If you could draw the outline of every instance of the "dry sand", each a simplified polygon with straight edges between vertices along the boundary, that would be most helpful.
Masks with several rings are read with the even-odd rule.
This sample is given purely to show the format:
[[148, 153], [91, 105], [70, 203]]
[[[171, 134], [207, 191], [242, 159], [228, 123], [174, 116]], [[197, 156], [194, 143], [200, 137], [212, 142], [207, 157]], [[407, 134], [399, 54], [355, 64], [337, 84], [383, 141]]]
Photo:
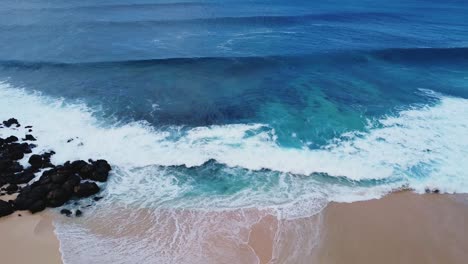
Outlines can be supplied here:
[[0, 263], [23, 264], [29, 264], [33, 263], [40, 264], [51, 264], [62, 263], [59, 248], [59, 242], [54, 232], [54, 228], [52, 220], [52, 212], [44, 212], [33, 215], [25, 211], [17, 211], [11, 215], [0, 218]]
[[402, 192], [389, 195], [383, 199], [345, 204], [333, 203], [328, 206], [323, 213], [323, 222], [321, 240], [314, 258], [310, 263], [332, 264], [337, 263], [345, 263], [414, 264], [445, 263], [443, 264], [468, 263], [468, 214], [467, 195], [439, 195], [435, 194], [419, 195], [408, 192]]

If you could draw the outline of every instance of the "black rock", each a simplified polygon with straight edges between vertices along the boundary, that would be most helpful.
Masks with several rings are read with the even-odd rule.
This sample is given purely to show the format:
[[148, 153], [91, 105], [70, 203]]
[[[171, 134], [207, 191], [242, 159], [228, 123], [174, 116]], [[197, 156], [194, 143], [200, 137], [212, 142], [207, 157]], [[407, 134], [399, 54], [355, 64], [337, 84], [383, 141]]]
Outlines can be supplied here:
[[24, 153], [20, 151], [16, 150], [15, 151], [11, 151], [8, 156], [10, 158], [14, 160], [19, 160], [24, 158]]
[[67, 209], [63, 209], [59, 212], [62, 214], [67, 216], [71, 216], [72, 214], [73, 213], [69, 210]]
[[94, 201], [98, 201], [102, 199], [103, 199], [103, 197], [97, 196], [93, 198]]
[[47, 205], [51, 207], [58, 207], [64, 204], [70, 197], [70, 193], [69, 193], [65, 190], [63, 188], [59, 188], [49, 191], [49, 192], [46, 197], [47, 201]]
[[24, 167], [17, 162], [15, 160], [8, 168], [4, 170], [4, 172], [11, 173], [15, 173], [23, 171]]
[[18, 210], [26, 210], [30, 208], [32, 204], [39, 200], [44, 200], [49, 191], [49, 190], [46, 186], [38, 185], [40, 186], [31, 185], [23, 188], [22, 189], [17, 197], [14, 202], [15, 208]]
[[93, 164], [96, 170], [101, 172], [105, 172], [108, 173], [111, 169], [111, 167], [106, 160], [98, 160], [94, 162], [93, 163]]
[[24, 171], [25, 172], [33, 173], [34, 174], [40, 171], [40, 168], [34, 167], [27, 167], [29, 168], [25, 168]]
[[25, 154], [31, 153], [32, 152], [31, 148], [33, 147], [28, 144], [29, 143], [22, 143], [12, 142], [3, 145], [1, 150], [0, 150], [3, 154], [3, 156], [15, 155], [14, 154], [14, 152], [19, 152]]
[[66, 182], [70, 176], [71, 173], [67, 171], [57, 171], [57, 172], [51, 175], [50, 178], [53, 183], [62, 184]]
[[50, 187], [49, 187], [46, 185], [42, 186], [38, 186], [34, 188], [33, 187], [29, 193], [28, 192], [29, 197], [33, 198], [33, 199], [37, 200], [45, 198], [50, 191]]
[[30, 125], [26, 126], [24, 127], [28, 129], [32, 128], [34, 128]]
[[78, 210], [75, 211], [75, 216], [78, 217], [82, 216], [82, 211], [78, 209]]
[[79, 197], [87, 197], [95, 194], [99, 192], [100, 190], [99, 186], [96, 183], [92, 182], [83, 182], [74, 189], [75, 194]]
[[28, 161], [31, 165], [32, 167], [41, 168], [43, 164], [43, 157], [40, 155], [35, 154], [31, 156]]
[[6, 202], [2, 200], [0, 200], [0, 217], [6, 216], [11, 214], [15, 211], [14, 210], [10, 203]]
[[36, 138], [33, 136], [29, 134], [27, 134], [23, 140], [24, 141], [36, 141]]
[[22, 143], [18, 145], [20, 146], [18, 147], [20, 147], [22, 152], [26, 154], [32, 153], [32, 148], [36, 147], [35, 145], [26, 143]]
[[18, 128], [20, 125], [17, 119], [13, 118], [11, 118], [5, 121], [3, 121], [3, 124], [7, 127], [11, 127], [9, 126], [16, 125]]
[[30, 172], [23, 172], [16, 174], [12, 177], [11, 178], [10, 183], [15, 184], [22, 184], [29, 183], [31, 180], [35, 178], [34, 174]]
[[87, 178], [93, 173], [94, 169], [95, 168], [91, 165], [87, 163], [86, 165], [82, 166], [78, 172], [81, 177], [83, 178]]
[[30, 208], [31, 206], [35, 201], [34, 199], [27, 197], [22, 197], [18, 196], [15, 200], [14, 203], [14, 207], [18, 210], [26, 210]]
[[55, 151], [49, 151], [43, 154], [44, 159], [45, 158], [49, 158], [53, 155], [56, 154]]
[[107, 181], [110, 170], [111, 172], [111, 167], [106, 160], [97, 160], [97, 161], [93, 163], [94, 169], [95, 167], [95, 172], [93, 172], [90, 178], [91, 179], [97, 181], [103, 182]]
[[52, 183], [47, 183], [49, 184], [42, 185], [42, 188], [46, 189], [48, 193], [49, 192], [53, 190], [61, 188], [61, 185], [60, 184]]
[[18, 138], [15, 136], [10, 136], [4, 139], [4, 143], [8, 143], [6, 144], [16, 142], [18, 141]]
[[42, 175], [37, 182], [33, 183], [34, 184], [41, 185], [51, 183], [51, 179], [50, 177], [55, 171], [54, 169], [50, 169], [52, 170], [44, 171], [42, 174]]
[[[88, 179], [102, 182], [107, 181], [111, 167], [107, 161], [103, 160], [92, 161], [90, 158], [89, 163], [83, 160], [69, 161], [61, 165], [56, 166], [51, 163], [51, 157], [56, 152], [50, 151], [45, 153], [31, 155], [28, 160], [30, 167], [24, 168], [17, 160], [22, 159], [25, 154], [29, 154], [36, 145], [23, 142], [19, 144], [18, 138], [13, 135], [5, 139], [0, 138], [0, 187], [7, 186], [6, 188], [1, 189], [0, 195], [10, 194], [18, 192], [18, 195], [15, 200], [8, 203], [3, 202], [0, 206], [0, 214], [9, 214], [16, 210], [28, 210], [33, 213], [41, 211], [48, 207], [58, 207], [69, 201], [74, 196], [79, 197], [88, 197], [96, 194], [100, 192], [100, 188], [95, 182], [89, 181], [81, 182], [82, 179]], [[43, 171], [39, 180], [33, 182], [36, 173], [47, 167], [52, 167], [50, 169]], [[23, 140], [27, 141], [31, 141], [35, 140], [34, 136], [27, 134]], [[61, 213], [67, 215], [73, 214], [69, 209], [63, 209]], [[74, 212], [76, 216], [81, 216], [82, 212], [78, 210]], [[99, 201], [103, 197], [93, 197], [94, 201]], [[8, 125], [16, 124], [14, 121], [8, 121]], [[21, 188], [17, 184], [29, 184]]]
[[65, 183], [63, 183], [62, 188], [68, 191], [69, 192], [74, 192], [75, 187], [77, 187], [80, 183], [80, 177], [75, 175], [71, 175]]
[[62, 168], [67, 170], [71, 170], [72, 169], [71, 167], [71, 163], [70, 161], [66, 161], [63, 165], [56, 166], [59, 168]]
[[46, 208], [46, 203], [42, 200], [38, 200], [34, 202], [33, 202], [31, 206], [28, 209], [30, 212], [34, 214], [34, 213], [42, 211]]
[[2, 172], [6, 170], [8, 168], [13, 164], [13, 161], [10, 159], [0, 159], [0, 172]]
[[3, 146], [1, 150], [2, 154], [2, 156], [11, 159], [16, 160], [23, 159], [25, 152], [26, 154], [28, 149], [29, 151], [29, 147], [26, 143], [26, 146], [22, 144], [18, 143], [7, 143], [9, 144]]
[[80, 171], [84, 166], [89, 165], [86, 161], [80, 160], [75, 160], [77, 161], [73, 161], [71, 164], [72, 169], [76, 172], [80, 172]]
[[108, 178], [108, 173], [104, 172], [95, 171], [90, 175], [89, 174], [88, 179], [95, 181], [102, 182], [106, 182]]
[[91, 161], [90, 159], [91, 165], [86, 163], [86, 164], [82, 161], [80, 161], [80, 165], [81, 167], [79, 171], [80, 176], [86, 179], [89, 179], [95, 181], [103, 182], [107, 181], [109, 173], [111, 169], [111, 168], [107, 161], [103, 160]]
[[43, 185], [35, 186], [31, 185], [23, 188], [19, 194], [17, 199], [22, 198], [26, 198], [34, 200], [41, 200], [45, 199], [46, 195], [49, 193], [50, 189], [47, 185]]
[[26, 143], [24, 144], [28, 144], [31, 149], [37, 147], [37, 145], [36, 144], [28, 143], [30, 144]]
[[17, 190], [18, 192], [18, 186], [15, 184], [11, 184], [4, 189], [6, 190], [8, 194], [12, 194], [16, 192]]

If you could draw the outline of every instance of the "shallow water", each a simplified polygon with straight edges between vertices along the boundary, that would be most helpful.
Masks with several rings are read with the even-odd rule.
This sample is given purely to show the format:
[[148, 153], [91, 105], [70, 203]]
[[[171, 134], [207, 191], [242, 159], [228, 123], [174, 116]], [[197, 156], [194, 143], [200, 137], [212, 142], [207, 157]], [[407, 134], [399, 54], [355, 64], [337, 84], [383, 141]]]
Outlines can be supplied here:
[[[362, 1], [340, 0], [311, 3], [307, 1], [202, 1], [195, 2], [158, 1], [27, 1], [1, 1], [0, 6], [0, 119], [16, 117], [24, 124], [33, 124], [39, 147], [36, 151], [53, 149], [58, 153], [53, 158], [56, 163], [73, 159], [106, 158], [115, 167], [98, 208], [124, 207], [133, 210], [194, 210], [198, 212], [220, 212], [253, 209], [264, 210], [281, 220], [296, 219], [317, 214], [329, 201], [354, 201], [379, 197], [396, 188], [407, 187], [423, 193], [425, 188], [437, 188], [444, 192], [467, 193], [468, 135], [468, 17], [468, 5], [460, 1]], [[64, 245], [72, 239], [93, 237], [92, 228], [83, 223], [74, 230], [68, 223], [58, 229]], [[139, 244], [134, 241], [122, 245], [123, 252], [138, 254]], [[73, 264], [77, 253], [71, 247], [64, 251], [65, 262]], [[112, 244], [102, 243], [102, 247], [96, 247], [96, 261], [110, 261], [97, 253]], [[187, 252], [172, 252], [165, 262], [172, 263]], [[199, 223], [211, 220], [196, 213]], [[97, 218], [113, 213], [103, 210]], [[249, 226], [255, 223], [256, 219], [242, 222]], [[166, 256], [159, 248], [155, 255]], [[2, 134], [20, 132], [3, 130]], [[151, 258], [143, 254], [136, 259]], [[183, 241], [191, 240], [187, 233]]]

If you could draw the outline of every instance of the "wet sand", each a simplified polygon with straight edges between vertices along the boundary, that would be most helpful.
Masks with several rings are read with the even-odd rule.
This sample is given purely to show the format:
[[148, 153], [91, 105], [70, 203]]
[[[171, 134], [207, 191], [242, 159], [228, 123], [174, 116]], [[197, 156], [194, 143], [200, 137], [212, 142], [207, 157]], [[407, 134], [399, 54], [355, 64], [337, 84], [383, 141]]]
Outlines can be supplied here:
[[[128, 208], [112, 209], [112, 215], [100, 210], [88, 219], [79, 219], [88, 233], [100, 236], [100, 245], [108, 244], [109, 248], [124, 241], [132, 241], [130, 252], [138, 252], [143, 260], [150, 260], [154, 263], [280, 263], [319, 263], [323, 264], [342, 263], [466, 263], [468, 256], [465, 250], [468, 246], [468, 199], [461, 195], [420, 195], [409, 192], [392, 193], [382, 199], [352, 203], [330, 203], [320, 214], [310, 217], [288, 220], [280, 220], [268, 211], [249, 209], [219, 212], [190, 210], [153, 210], [144, 209], [132, 210]], [[75, 251], [92, 252], [94, 245], [86, 239], [93, 237], [85, 235], [82, 239], [65, 240], [64, 246], [71, 259], [85, 261], [84, 255]], [[112, 263], [123, 263], [128, 253], [108, 250], [100, 250], [99, 258], [106, 260], [112, 259]], [[136, 255], [131, 258], [137, 259]]]
[[43, 212], [33, 215], [26, 211], [17, 211], [11, 215], [0, 218], [0, 263], [29, 264], [33, 263], [42, 264], [57, 264], [62, 263], [59, 247], [59, 242], [55, 234], [52, 219], [54, 212]]
[[[65, 222], [67, 230], [70, 224], [83, 226], [92, 234], [98, 235], [99, 241], [80, 239], [64, 240], [62, 247], [76, 263], [87, 262], [86, 256], [94, 250], [98, 255], [91, 254], [92, 258], [100, 263], [125, 263], [128, 251], [102, 250], [108, 239], [111, 250], [116, 245], [133, 241], [137, 254], [132, 256], [132, 260], [138, 260], [138, 255], [143, 254], [145, 260], [162, 260], [168, 263], [279, 263], [305, 263], [335, 264], [342, 263], [378, 264], [467, 263], [468, 256], [468, 195], [420, 195], [408, 192], [390, 194], [383, 199], [351, 203], [331, 203], [317, 216], [282, 221], [268, 212], [253, 209], [225, 212], [178, 211], [111, 209], [116, 215], [102, 214], [100, 209], [88, 218], [56, 218]], [[22, 218], [14, 215], [0, 219], [0, 248], [2, 259], [6, 263], [61, 263], [58, 241], [54, 234], [51, 216], [53, 212], [35, 215], [22, 212]]]
[[466, 195], [439, 195], [435, 194], [419, 195], [408, 192], [402, 192], [389, 195], [383, 199], [351, 203], [332, 203], [322, 212], [323, 216], [321, 240], [310, 263], [332, 264], [343, 263], [415, 264], [442, 263], [447, 264], [468, 263], [468, 200]]

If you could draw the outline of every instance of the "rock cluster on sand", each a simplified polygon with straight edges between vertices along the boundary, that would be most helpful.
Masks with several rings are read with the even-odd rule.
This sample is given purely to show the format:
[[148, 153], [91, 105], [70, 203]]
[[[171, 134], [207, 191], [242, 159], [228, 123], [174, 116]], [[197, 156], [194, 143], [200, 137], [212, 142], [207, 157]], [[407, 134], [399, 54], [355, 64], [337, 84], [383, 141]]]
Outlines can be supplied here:
[[[11, 194], [18, 194], [14, 200], [6, 201], [0, 200], [0, 217], [11, 214], [17, 210], [28, 210], [33, 213], [41, 211], [48, 207], [58, 207], [63, 205], [69, 200], [92, 196], [98, 193], [101, 189], [95, 182], [103, 182], [107, 181], [111, 167], [106, 160], [87, 161], [78, 160], [60, 165], [55, 165], [51, 163], [51, 157], [55, 152], [51, 151], [40, 154], [31, 154], [28, 160], [29, 166], [25, 168], [17, 161], [22, 159], [27, 155], [32, 153], [32, 149], [37, 146], [27, 142], [37, 140], [32, 134], [28, 134], [20, 141], [16, 136], [10, 136], [6, 138], [0, 138], [0, 195]], [[21, 126], [16, 119], [12, 118], [2, 123], [6, 127], [15, 127], [17, 128]], [[33, 181], [39, 173], [41, 175], [38, 180]], [[27, 126], [28, 132], [31, 132], [31, 126]], [[81, 215], [81, 210], [76, 212], [77, 216]], [[67, 209], [65, 215], [71, 215]], [[99, 201], [99, 197], [95, 197], [95, 201]]]

